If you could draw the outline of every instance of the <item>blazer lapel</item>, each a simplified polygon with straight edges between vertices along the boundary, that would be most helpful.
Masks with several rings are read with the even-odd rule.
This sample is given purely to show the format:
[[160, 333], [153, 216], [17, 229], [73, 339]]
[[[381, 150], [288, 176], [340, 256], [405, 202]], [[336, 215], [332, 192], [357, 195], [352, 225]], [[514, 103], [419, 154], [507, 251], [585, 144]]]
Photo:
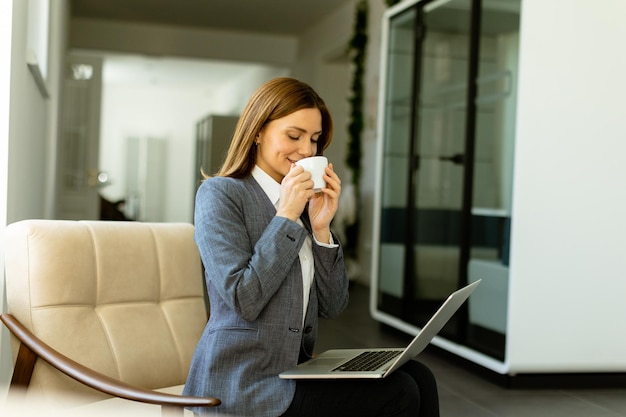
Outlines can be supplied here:
[[258, 202], [262, 208], [266, 218], [268, 224], [276, 213], [276, 209], [271, 201], [267, 195], [252, 175], [249, 175], [243, 179], [244, 184], [249, 191], [253, 197], [253, 201]]

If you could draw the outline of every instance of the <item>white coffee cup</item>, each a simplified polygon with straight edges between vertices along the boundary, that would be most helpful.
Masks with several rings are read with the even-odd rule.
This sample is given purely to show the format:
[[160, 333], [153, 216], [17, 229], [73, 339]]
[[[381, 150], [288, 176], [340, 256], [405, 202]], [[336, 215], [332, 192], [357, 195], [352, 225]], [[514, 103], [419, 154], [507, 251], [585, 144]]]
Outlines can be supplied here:
[[296, 161], [296, 165], [302, 166], [304, 170], [311, 173], [311, 178], [314, 182], [313, 190], [318, 191], [326, 187], [326, 183], [322, 176], [325, 174], [325, 167], [328, 166], [328, 159], [323, 156], [315, 156], [306, 158]]

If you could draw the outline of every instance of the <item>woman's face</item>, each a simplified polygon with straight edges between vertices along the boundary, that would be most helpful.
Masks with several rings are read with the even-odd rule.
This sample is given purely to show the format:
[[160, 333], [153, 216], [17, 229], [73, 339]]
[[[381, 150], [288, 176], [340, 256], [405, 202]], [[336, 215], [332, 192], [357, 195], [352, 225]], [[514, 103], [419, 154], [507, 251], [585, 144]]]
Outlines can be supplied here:
[[289, 171], [292, 163], [304, 158], [316, 155], [317, 151], [317, 142], [322, 130], [322, 122], [320, 110], [316, 108], [306, 108], [294, 112], [282, 118], [274, 120], [267, 124], [257, 136], [257, 149], [256, 164], [274, 179], [280, 183]]

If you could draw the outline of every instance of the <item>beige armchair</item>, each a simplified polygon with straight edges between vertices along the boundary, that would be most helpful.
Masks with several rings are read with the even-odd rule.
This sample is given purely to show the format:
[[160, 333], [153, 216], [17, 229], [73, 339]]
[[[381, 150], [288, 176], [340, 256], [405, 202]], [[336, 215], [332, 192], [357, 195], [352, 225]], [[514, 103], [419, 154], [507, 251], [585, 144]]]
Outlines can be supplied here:
[[12, 334], [12, 344], [15, 366], [8, 398], [23, 395], [22, 399], [48, 403], [53, 407], [75, 407], [114, 397], [161, 405], [163, 414], [182, 415], [185, 406], [215, 406], [221, 404], [219, 399], [180, 396], [193, 352], [207, 321], [201, 261], [193, 239], [193, 226], [187, 224], [94, 221], [27, 220], [10, 224], [6, 229], [5, 260], [8, 312], [0, 317]]

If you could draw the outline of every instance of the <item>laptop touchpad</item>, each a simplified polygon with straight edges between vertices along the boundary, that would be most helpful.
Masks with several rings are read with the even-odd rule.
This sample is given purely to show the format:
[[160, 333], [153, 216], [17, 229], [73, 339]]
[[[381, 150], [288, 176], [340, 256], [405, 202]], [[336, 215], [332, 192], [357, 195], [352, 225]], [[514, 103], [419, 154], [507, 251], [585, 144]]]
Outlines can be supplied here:
[[341, 363], [341, 362], [345, 360], [345, 358], [339, 357], [326, 357], [322, 358], [317, 358], [309, 361], [303, 366], [330, 366]]

